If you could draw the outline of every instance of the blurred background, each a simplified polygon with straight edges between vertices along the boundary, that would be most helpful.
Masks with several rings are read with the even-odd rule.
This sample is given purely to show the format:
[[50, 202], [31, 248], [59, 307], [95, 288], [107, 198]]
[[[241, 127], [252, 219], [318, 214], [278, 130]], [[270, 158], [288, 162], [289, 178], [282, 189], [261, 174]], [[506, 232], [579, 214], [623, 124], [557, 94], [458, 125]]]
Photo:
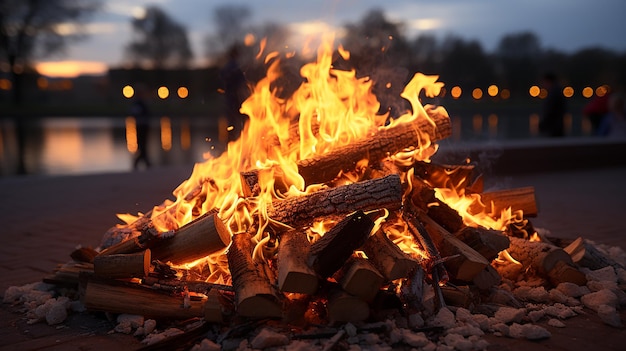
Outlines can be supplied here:
[[[0, 0], [0, 176], [27, 174], [60, 175], [127, 171], [154, 166], [189, 164], [202, 161], [206, 154], [218, 155], [231, 137], [228, 94], [233, 66], [250, 85], [264, 76], [266, 65], [255, 57], [262, 51], [295, 52], [317, 35], [333, 31], [337, 42], [351, 52], [350, 66], [360, 75], [372, 77], [382, 112], [401, 113], [404, 104], [396, 98], [415, 72], [438, 75], [446, 87], [434, 101], [447, 109], [453, 122], [452, 142], [538, 142], [555, 137], [582, 142], [619, 136], [618, 125], [609, 130], [605, 122], [616, 97], [622, 96], [626, 78], [626, 3], [622, 0], [577, 1], [521, 1], [507, 2], [488, 0], [411, 1], [407, 0], [373, 1], [344, 0], [299, 2], [279, 0], [229, 2], [193, 0], [127, 1], [109, 0]], [[550, 132], [542, 121], [553, 104], [558, 105], [560, 131]], [[312, 58], [301, 53], [292, 59], [300, 64]], [[296, 69], [284, 79], [299, 82]]]

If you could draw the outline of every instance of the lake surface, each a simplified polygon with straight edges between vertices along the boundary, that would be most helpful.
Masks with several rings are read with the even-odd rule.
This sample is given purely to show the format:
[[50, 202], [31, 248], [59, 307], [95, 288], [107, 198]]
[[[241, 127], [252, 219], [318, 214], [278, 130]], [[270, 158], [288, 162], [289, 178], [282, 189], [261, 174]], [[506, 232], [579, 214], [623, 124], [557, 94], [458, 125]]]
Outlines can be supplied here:
[[[22, 118], [19, 122], [10, 118], [0, 118], [0, 176], [17, 175], [21, 159], [27, 174], [52, 175], [62, 175], [133, 171], [134, 149], [134, 119], [115, 117], [49, 117], [45, 118]], [[216, 119], [195, 117], [164, 117], [150, 120], [148, 140], [148, 156], [153, 166], [181, 165], [199, 163], [207, 153], [218, 155], [227, 143], [226, 124]], [[539, 115], [529, 110], [512, 113], [469, 113], [459, 114], [451, 113], [452, 129], [451, 141], [476, 141], [534, 139], [540, 138], [538, 131]], [[568, 136], [585, 136], [591, 134], [590, 126], [581, 114], [573, 114], [564, 119]], [[19, 149], [20, 139], [23, 146], [20, 154]]]

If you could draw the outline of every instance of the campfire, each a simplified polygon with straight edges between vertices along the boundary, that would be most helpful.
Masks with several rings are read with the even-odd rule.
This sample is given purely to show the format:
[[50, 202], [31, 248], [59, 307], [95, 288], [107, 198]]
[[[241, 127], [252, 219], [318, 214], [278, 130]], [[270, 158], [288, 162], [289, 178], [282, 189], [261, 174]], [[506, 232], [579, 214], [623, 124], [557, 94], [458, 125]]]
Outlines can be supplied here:
[[[333, 67], [336, 60], [349, 61], [349, 53], [326, 39], [318, 49], [316, 60], [301, 67], [302, 83], [287, 95], [278, 84], [283, 56], [273, 53], [266, 56], [267, 76], [258, 82], [240, 110], [249, 117], [239, 139], [229, 143], [225, 152], [196, 165], [190, 177], [174, 189], [175, 200], [166, 200], [143, 215], [118, 215], [125, 223], [110, 228], [97, 250], [82, 248], [72, 253], [73, 261], [60, 267], [46, 282], [77, 287], [86, 310], [144, 317], [154, 322], [120, 322], [119, 331], [139, 330], [136, 335], [150, 339], [155, 321], [195, 321], [193, 331], [210, 326], [230, 331], [240, 328], [275, 328], [251, 347], [281, 346], [298, 339], [326, 339], [326, 348], [361, 331], [382, 332], [390, 343], [422, 348], [443, 335], [461, 335], [460, 339], [441, 341], [451, 346], [469, 342], [475, 350], [487, 346], [476, 338], [486, 331], [530, 339], [549, 337], [547, 330], [522, 320], [525, 302], [557, 304], [552, 315], [564, 319], [581, 307], [577, 297], [593, 295], [587, 288], [591, 271], [623, 272], [623, 267], [606, 253], [582, 238], [571, 243], [555, 239], [534, 228], [529, 219], [538, 214], [533, 187], [484, 192], [482, 176], [469, 161], [458, 164], [439, 164], [431, 160], [438, 147], [437, 142], [451, 135], [450, 119], [445, 108], [424, 102], [439, 95], [444, 85], [436, 77], [416, 73], [400, 95], [411, 107], [397, 117], [382, 112], [370, 78]], [[603, 306], [607, 321], [615, 318], [616, 303], [594, 302], [597, 310]], [[464, 311], [466, 328], [454, 334], [450, 330], [458, 327]], [[619, 294], [613, 287], [602, 287], [593, 292]], [[323, 327], [344, 326], [328, 334]], [[205, 334], [179, 332], [196, 338]]]

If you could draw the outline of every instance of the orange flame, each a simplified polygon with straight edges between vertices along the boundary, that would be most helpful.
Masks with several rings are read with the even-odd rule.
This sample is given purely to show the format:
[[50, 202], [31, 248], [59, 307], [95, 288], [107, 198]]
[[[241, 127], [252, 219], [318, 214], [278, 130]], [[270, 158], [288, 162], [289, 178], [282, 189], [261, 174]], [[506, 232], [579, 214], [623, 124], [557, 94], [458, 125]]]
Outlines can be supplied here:
[[[444, 108], [420, 104], [420, 93], [433, 98], [440, 93], [444, 83], [437, 82], [438, 76], [428, 76], [417, 72], [400, 96], [410, 102], [412, 109], [391, 121], [388, 114], [379, 114], [380, 103], [372, 91], [373, 81], [368, 77], [357, 77], [355, 70], [341, 70], [333, 67], [333, 36], [326, 36], [317, 50], [317, 60], [301, 67], [302, 84], [286, 98], [276, 83], [281, 77], [280, 65], [283, 59], [279, 53], [269, 53], [264, 61], [269, 64], [266, 76], [255, 85], [251, 95], [242, 105], [240, 111], [249, 117], [239, 139], [229, 143], [224, 153], [216, 158], [207, 153], [205, 161], [194, 166], [191, 176], [174, 190], [176, 201], [168, 201], [152, 210], [151, 219], [158, 230], [165, 231], [176, 229], [209, 211], [215, 210], [232, 233], [251, 231], [256, 233], [254, 241], [261, 244], [267, 241], [266, 226], [272, 222], [267, 215], [267, 207], [274, 201], [291, 196], [299, 196], [319, 189], [321, 185], [315, 184], [307, 186], [298, 172], [297, 161], [326, 153], [331, 150], [369, 136], [378, 130], [422, 118], [435, 126], [429, 114], [447, 114]], [[437, 145], [432, 143], [427, 134], [420, 133], [420, 144], [389, 157], [395, 162], [409, 164], [415, 160], [428, 160], [436, 151]], [[399, 222], [385, 227], [390, 238], [405, 251], [419, 258], [423, 254], [408, 233], [406, 226]], [[210, 281], [227, 282], [229, 277], [225, 255], [220, 251], [206, 260], [211, 272]], [[258, 171], [260, 195], [252, 197], [244, 197], [239, 173], [251, 170]], [[463, 197], [440, 189], [439, 194], [447, 202], [457, 202], [460, 212], [469, 205]], [[327, 227], [322, 222], [311, 231], [322, 236]], [[344, 59], [349, 59], [350, 53], [340, 46], [337, 53]], [[282, 192], [275, 190], [275, 183], [281, 183]], [[502, 227], [496, 223], [487, 227]]]

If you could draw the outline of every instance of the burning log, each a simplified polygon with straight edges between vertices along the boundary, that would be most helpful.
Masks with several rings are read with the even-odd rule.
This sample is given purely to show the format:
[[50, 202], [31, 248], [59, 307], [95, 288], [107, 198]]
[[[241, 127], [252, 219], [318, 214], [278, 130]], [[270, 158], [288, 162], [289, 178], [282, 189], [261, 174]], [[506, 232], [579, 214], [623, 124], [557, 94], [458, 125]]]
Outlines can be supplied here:
[[152, 253], [154, 258], [165, 262], [169, 261], [175, 264], [187, 263], [207, 256], [227, 247], [230, 241], [230, 233], [216, 213], [209, 212], [180, 228], [171, 236], [154, 243], [151, 247]]
[[476, 203], [469, 208], [469, 212], [473, 214], [482, 212], [486, 209], [491, 213], [499, 215], [504, 210], [510, 207], [512, 212], [522, 210], [525, 217], [532, 217], [537, 216], [538, 212], [535, 196], [534, 187], [524, 187], [522, 188], [517, 188], [486, 192], [481, 194], [481, 201], [484, 206], [479, 203]]
[[488, 229], [481, 227], [466, 227], [457, 232], [453, 235], [458, 238], [484, 257], [489, 261], [491, 261], [496, 258], [501, 251], [505, 250], [509, 247], [510, 243], [509, 237], [505, 235], [500, 231]]
[[373, 300], [383, 284], [384, 280], [383, 276], [376, 269], [367, 259], [359, 257], [351, 257], [348, 261], [335, 275], [335, 278], [339, 283], [345, 292], [358, 297], [369, 302]]
[[202, 317], [204, 314], [204, 306], [205, 300], [196, 301], [192, 300], [185, 302], [184, 296], [175, 296], [132, 284], [125, 284], [119, 281], [98, 279], [93, 277], [86, 278], [86, 285], [84, 290], [83, 303], [88, 310], [142, 315], [148, 318], [163, 319], [187, 319], [195, 317]]
[[309, 242], [305, 233], [297, 230], [290, 230], [280, 236], [280, 248], [278, 252], [278, 286], [280, 291], [308, 294], [314, 294], [318, 287], [318, 279], [316, 273], [307, 265], [307, 258], [309, 251]]
[[232, 236], [232, 242], [227, 254], [228, 262], [235, 292], [236, 306], [236, 310], [239, 315], [247, 317], [266, 318], [278, 318], [282, 316], [282, 308], [277, 294], [270, 282], [267, 276], [263, 263], [253, 259], [252, 254], [254, 248], [251, 234], [247, 233], [239, 233]]
[[277, 221], [296, 227], [311, 223], [315, 218], [333, 215], [345, 215], [358, 210], [365, 211], [383, 208], [391, 210], [400, 208], [402, 204], [402, 184], [398, 175], [391, 175], [383, 178], [374, 179], [318, 191], [307, 195], [287, 198], [279, 201], [273, 201], [268, 210], [268, 216]]
[[413, 178], [410, 200], [413, 206], [415, 206], [425, 213], [443, 227], [450, 232], [455, 232], [464, 227], [463, 219], [456, 210], [453, 209], [445, 203], [435, 197], [435, 189], [430, 186], [422, 179], [418, 177]]
[[489, 263], [485, 258], [438, 224], [424, 213], [417, 210], [408, 217], [411, 223], [421, 222], [426, 231], [430, 236], [435, 246], [439, 249], [439, 253], [445, 257], [451, 257], [444, 264], [447, 269], [452, 272], [454, 278], [468, 282], [472, 281], [474, 277], [486, 267]]
[[451, 128], [450, 119], [447, 115], [437, 114], [430, 117], [434, 119], [434, 124], [424, 118], [418, 118], [411, 122], [397, 125], [390, 128], [382, 129], [370, 137], [363, 139], [333, 150], [325, 154], [311, 158], [298, 161], [298, 172], [304, 179], [306, 184], [324, 183], [333, 179], [342, 171], [347, 172], [354, 169], [357, 162], [363, 159], [368, 159], [375, 162], [406, 148], [420, 146], [423, 142], [421, 133], [427, 134], [430, 141], [440, 140], [451, 135]]
[[550, 280], [555, 286], [563, 282], [568, 282], [580, 285], [586, 285], [586, 276], [575, 267], [569, 254], [560, 248], [551, 244], [535, 241], [531, 241], [514, 237], [510, 237], [510, 241], [509, 254], [516, 260], [522, 263], [525, 268], [530, 267]]
[[122, 278], [143, 277], [148, 275], [150, 271], [151, 255], [151, 251], [147, 248], [145, 251], [132, 254], [99, 255], [94, 258], [94, 273], [98, 276], [116, 279]]
[[361, 210], [345, 218], [328, 231], [327, 233], [311, 245], [308, 257], [308, 265], [315, 271], [317, 275], [323, 278], [331, 277], [346, 261], [353, 253], [353, 251], [362, 246], [365, 242], [374, 226], [374, 222], [366, 215]]
[[595, 270], [610, 266], [617, 268], [625, 269], [622, 265], [605, 255], [586, 239], [580, 237], [576, 239], [566, 247], [564, 249], [570, 256], [572, 258], [573, 262], [580, 266]]
[[370, 236], [361, 248], [366, 254], [369, 260], [383, 275], [387, 281], [391, 281], [402, 278], [408, 277], [410, 273], [419, 266], [419, 262], [409, 256], [405, 253], [387, 237], [383, 230], [378, 230], [375, 234]]
[[437, 188], [464, 189], [470, 186], [472, 181], [473, 176], [474, 166], [469, 164], [465, 165], [445, 165], [429, 162], [431, 163], [419, 161], [414, 163], [413, 167], [414, 171], [414, 175], [427, 181], [432, 187]]

